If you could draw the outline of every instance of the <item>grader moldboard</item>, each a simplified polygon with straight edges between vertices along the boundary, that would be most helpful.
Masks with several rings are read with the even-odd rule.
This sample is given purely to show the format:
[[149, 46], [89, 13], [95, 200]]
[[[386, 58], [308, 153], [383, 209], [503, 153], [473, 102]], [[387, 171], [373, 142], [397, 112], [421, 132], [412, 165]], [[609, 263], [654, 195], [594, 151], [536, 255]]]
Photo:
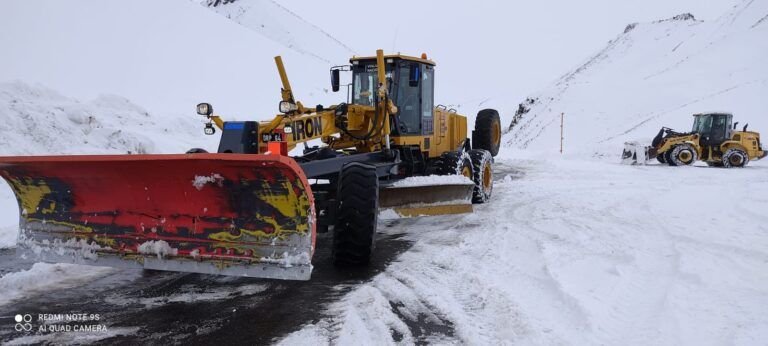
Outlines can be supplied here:
[[625, 143], [622, 159], [622, 163], [629, 164], [645, 163], [654, 159], [663, 164], [674, 166], [688, 166], [699, 160], [706, 162], [708, 166], [732, 168], [745, 167], [752, 160], [758, 160], [764, 158], [768, 153], [762, 148], [759, 132], [747, 131], [748, 124], [744, 126], [742, 131], [737, 131], [738, 121], [732, 125], [732, 114], [724, 113], [703, 113], [694, 115], [694, 122], [692, 131], [688, 133], [680, 133], [666, 127], [662, 128], [652, 142], [651, 146], [643, 146], [636, 142]]
[[[454, 110], [434, 104], [434, 62], [423, 56], [384, 55], [380, 49], [374, 57], [353, 57], [348, 65], [331, 68], [332, 91], [338, 91], [341, 71], [351, 71], [352, 83], [348, 85], [347, 102], [325, 107], [318, 105], [310, 109], [295, 99], [280, 56], [275, 58], [282, 83], [280, 114], [270, 121], [223, 121], [206, 102], [197, 105], [197, 112], [210, 120], [204, 128], [207, 135], [222, 130], [218, 154], [195, 148], [185, 154], [0, 157], [0, 174], [13, 189], [20, 207], [20, 232], [17, 251], [35, 260], [293, 280], [309, 280], [317, 232], [333, 231], [332, 257], [335, 265], [367, 265], [373, 252], [379, 208], [387, 208], [405, 216], [472, 212], [472, 203], [487, 203], [492, 193], [493, 158], [499, 150], [501, 131], [498, 111], [490, 109], [479, 111], [471, 142], [467, 135], [467, 119]], [[436, 179], [444, 184], [420, 185], [400, 183], [411, 176], [452, 175], [457, 179]], [[289, 157], [288, 152], [304, 142], [303, 156]], [[308, 147], [307, 141], [322, 141], [322, 146]]]

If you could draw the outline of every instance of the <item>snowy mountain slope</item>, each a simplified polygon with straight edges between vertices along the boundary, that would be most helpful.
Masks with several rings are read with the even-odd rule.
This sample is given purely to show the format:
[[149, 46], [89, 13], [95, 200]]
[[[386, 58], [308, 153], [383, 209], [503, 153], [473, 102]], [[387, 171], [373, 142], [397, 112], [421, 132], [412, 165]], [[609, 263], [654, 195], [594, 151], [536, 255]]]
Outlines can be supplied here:
[[559, 150], [560, 114], [565, 113], [565, 147], [567, 153], [603, 156], [615, 159], [625, 140], [653, 137], [661, 125], [687, 131], [692, 125], [691, 114], [710, 111], [730, 111], [742, 126], [749, 122], [750, 128], [768, 132], [768, 99], [764, 97], [768, 92], [768, 46], [768, 26], [765, 19], [768, 15], [768, 0], [750, 0], [741, 3], [715, 21], [703, 22], [686, 15], [651, 23], [632, 24], [604, 49], [542, 91], [530, 96], [535, 102], [505, 137], [506, 143], [514, 148], [528, 148], [552, 152]]
[[[0, 13], [9, 14], [0, 23], [0, 44], [4, 51], [0, 66], [0, 82], [19, 80], [29, 83], [38, 83], [79, 99], [92, 99], [103, 93], [120, 95], [140, 104], [151, 112], [170, 117], [197, 117], [193, 107], [202, 100], [212, 103], [217, 111], [229, 119], [263, 119], [275, 116], [280, 95], [280, 81], [272, 57], [282, 55], [297, 98], [309, 104], [338, 102], [339, 95], [325, 92], [329, 87], [328, 64], [291, 49], [188, 0], [87, 1], [27, 0], [29, 1], [0, 1]], [[298, 38], [311, 33], [293, 32]]]
[[323, 62], [334, 65], [344, 63], [355, 53], [352, 49], [316, 25], [311, 23], [277, 2], [272, 0], [191, 0], [199, 3], [224, 16], [275, 41], [304, 55], [310, 56]]

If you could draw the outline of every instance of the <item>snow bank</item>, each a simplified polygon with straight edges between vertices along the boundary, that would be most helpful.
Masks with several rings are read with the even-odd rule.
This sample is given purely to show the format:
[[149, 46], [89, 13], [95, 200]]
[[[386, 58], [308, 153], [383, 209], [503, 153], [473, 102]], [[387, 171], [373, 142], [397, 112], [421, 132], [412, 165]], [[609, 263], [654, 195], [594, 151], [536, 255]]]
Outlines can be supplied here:
[[116, 270], [111, 268], [66, 264], [35, 263], [29, 270], [8, 273], [0, 277], [0, 292], [4, 292], [0, 297], [0, 306], [22, 297], [35, 294], [42, 294], [48, 291], [87, 284], [91, 280], [115, 271]]
[[768, 131], [768, 118], [764, 114], [768, 107], [768, 64], [768, 24], [765, 19], [768, 14], [768, 0], [744, 1], [715, 21], [702, 22], [687, 14], [651, 23], [631, 24], [603, 49], [541, 92], [532, 95], [521, 106], [521, 115], [504, 139], [505, 145], [514, 148], [527, 148], [551, 154], [560, 150], [560, 115], [564, 112], [565, 154], [584, 156], [602, 156], [614, 161], [619, 159], [623, 141], [652, 138], [663, 125], [684, 132], [692, 127], [691, 114], [716, 110], [732, 112], [741, 125], [748, 123], [752, 129]]
[[[165, 117], [150, 112], [125, 98], [114, 95], [102, 95], [90, 101], [82, 101], [64, 96], [55, 91], [40, 85], [31, 85], [17, 81], [0, 84], [0, 155], [86, 154], [133, 154], [156, 153], [182, 153], [193, 147], [204, 147], [216, 140], [202, 134], [202, 121], [195, 116], [181, 117]], [[19, 213], [17, 203], [10, 188], [3, 180], [0, 184], [0, 247], [7, 247], [15, 244]]]
[[[28, 0], [0, 2], [0, 13], [10, 14], [0, 22], [0, 44], [4, 52], [0, 69], [0, 82], [18, 79], [30, 83], [40, 83], [79, 99], [90, 99], [104, 93], [124, 96], [140, 104], [151, 112], [174, 118], [195, 117], [194, 106], [200, 102], [209, 102], [225, 119], [260, 120], [271, 118], [277, 113], [277, 104], [280, 99], [280, 82], [273, 57], [282, 54], [297, 99], [306, 104], [328, 104], [344, 95], [325, 92], [329, 87], [328, 69], [331, 65], [300, 53], [287, 47], [291, 42], [277, 43], [256, 31], [248, 29], [197, 4], [183, 0], [160, 1], [146, 0], [93, 2], [86, 0]], [[266, 18], [285, 20], [282, 24], [294, 30], [279, 39], [290, 40], [294, 37], [315, 37], [311, 26], [293, 24], [285, 11], [259, 13]], [[260, 10], [277, 11], [277, 6], [265, 6]]]

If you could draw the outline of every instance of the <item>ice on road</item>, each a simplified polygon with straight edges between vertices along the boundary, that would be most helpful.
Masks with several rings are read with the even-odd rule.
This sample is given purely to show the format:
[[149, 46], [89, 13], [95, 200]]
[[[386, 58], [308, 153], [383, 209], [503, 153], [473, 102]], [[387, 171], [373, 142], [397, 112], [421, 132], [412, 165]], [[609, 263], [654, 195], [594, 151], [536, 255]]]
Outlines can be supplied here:
[[761, 161], [745, 169], [720, 169], [704, 167], [630, 166], [596, 161], [569, 159], [534, 160], [518, 157], [498, 160], [499, 164], [514, 167], [518, 174], [496, 182], [492, 203], [478, 206], [472, 215], [422, 218], [404, 225], [416, 240], [415, 246], [369, 283], [365, 283], [329, 308], [333, 317], [309, 325], [282, 340], [283, 344], [316, 344], [318, 338], [343, 344], [433, 341], [452, 343], [493, 344], [510, 341], [526, 344], [754, 344], [768, 339], [768, 212], [768, 165]]

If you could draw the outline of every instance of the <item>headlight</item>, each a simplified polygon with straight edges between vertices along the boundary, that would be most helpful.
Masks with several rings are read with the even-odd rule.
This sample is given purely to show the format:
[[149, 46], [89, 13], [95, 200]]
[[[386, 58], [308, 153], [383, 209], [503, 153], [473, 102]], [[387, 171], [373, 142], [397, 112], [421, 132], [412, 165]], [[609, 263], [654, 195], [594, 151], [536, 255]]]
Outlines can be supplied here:
[[281, 101], [279, 105], [279, 111], [282, 113], [289, 113], [298, 109], [297, 105], [288, 101]]
[[200, 115], [206, 116], [210, 116], [213, 112], [212, 106], [210, 104], [206, 103], [201, 103], [196, 106], [197, 112]]

